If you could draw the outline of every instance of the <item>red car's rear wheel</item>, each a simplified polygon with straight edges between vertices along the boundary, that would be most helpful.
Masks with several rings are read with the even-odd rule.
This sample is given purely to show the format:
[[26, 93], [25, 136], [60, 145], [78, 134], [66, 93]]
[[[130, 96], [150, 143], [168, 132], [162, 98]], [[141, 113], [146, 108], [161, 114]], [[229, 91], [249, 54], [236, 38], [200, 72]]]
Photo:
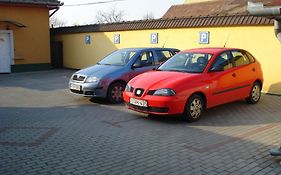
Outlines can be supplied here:
[[261, 95], [261, 85], [257, 82], [256, 81], [253, 85], [248, 98], [246, 99], [247, 103], [251, 104], [255, 104], [259, 102]]

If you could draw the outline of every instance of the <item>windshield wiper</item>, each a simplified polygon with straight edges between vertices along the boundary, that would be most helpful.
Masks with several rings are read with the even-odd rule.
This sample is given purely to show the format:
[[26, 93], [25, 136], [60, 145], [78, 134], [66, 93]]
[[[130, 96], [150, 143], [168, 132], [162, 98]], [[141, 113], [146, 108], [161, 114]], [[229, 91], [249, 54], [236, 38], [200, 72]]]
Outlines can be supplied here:
[[170, 69], [172, 70], [163, 70], [161, 71], [165, 71], [178, 72], [186, 72], [188, 71], [180, 70], [176, 70]]
[[113, 64], [107, 64], [109, 63], [103, 64], [99, 63], [99, 65], [104, 65], [111, 66]]

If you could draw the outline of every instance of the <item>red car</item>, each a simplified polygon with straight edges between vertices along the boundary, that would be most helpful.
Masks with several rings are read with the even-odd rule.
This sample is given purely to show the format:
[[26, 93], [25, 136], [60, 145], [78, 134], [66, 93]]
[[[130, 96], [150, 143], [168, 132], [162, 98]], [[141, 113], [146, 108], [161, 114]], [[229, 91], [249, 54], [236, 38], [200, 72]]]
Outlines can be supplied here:
[[248, 52], [242, 49], [224, 48], [202, 48], [183, 51], [173, 57], [166, 62], [155, 71], [148, 72], [140, 75], [132, 79], [127, 85], [123, 94], [124, 100], [129, 109], [143, 113], [160, 115], [177, 114], [183, 114], [183, 118], [189, 122], [198, 121], [204, 110], [208, 108], [238, 100], [245, 99], [248, 103], [253, 104], [257, 103], [260, 99], [263, 82], [263, 73], [259, 62]]

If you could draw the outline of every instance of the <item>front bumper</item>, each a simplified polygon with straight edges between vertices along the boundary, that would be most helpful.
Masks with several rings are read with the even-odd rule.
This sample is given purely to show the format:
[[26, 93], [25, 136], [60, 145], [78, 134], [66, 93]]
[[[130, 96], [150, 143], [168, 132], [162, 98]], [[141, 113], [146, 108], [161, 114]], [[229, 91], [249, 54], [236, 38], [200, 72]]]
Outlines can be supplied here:
[[[72, 93], [83, 96], [90, 97], [97, 97], [106, 98], [107, 94], [107, 89], [104, 87], [100, 87], [98, 84], [94, 83], [80, 83], [71, 81], [70, 83], [69, 81], [69, 88]], [[77, 87], [81, 87], [78, 89], [71, 89], [71, 86], [74, 85]]]
[[[184, 111], [184, 109], [186, 101], [184, 98], [180, 98], [176, 96], [171, 96], [167, 97], [159, 96], [146, 95], [143, 97], [136, 97], [133, 93], [129, 92], [124, 92], [123, 94], [123, 98], [128, 108], [130, 109], [138, 112], [150, 114], [165, 115], [182, 114]], [[134, 99], [144, 100], [148, 102], [148, 107], [142, 107], [131, 104], [130, 103], [130, 98], [136, 98]]]

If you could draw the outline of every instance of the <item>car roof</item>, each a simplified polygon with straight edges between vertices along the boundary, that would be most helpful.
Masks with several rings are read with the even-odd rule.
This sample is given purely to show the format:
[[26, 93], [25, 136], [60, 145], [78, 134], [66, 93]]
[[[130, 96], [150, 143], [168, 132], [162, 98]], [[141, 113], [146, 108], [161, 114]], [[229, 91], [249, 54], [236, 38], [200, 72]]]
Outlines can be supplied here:
[[182, 51], [182, 53], [187, 53], [189, 52], [202, 53], [217, 54], [223, 52], [223, 51], [232, 50], [242, 50], [244, 49], [232, 48], [216, 47], [209, 47], [205, 48], [198, 48], [190, 49]]
[[119, 50], [128, 50], [139, 51], [152, 50], [150, 49], [155, 50], [178, 50], [179, 52], [179, 49], [173, 48], [167, 48], [153, 47], [145, 47], [141, 48], [124, 48]]

